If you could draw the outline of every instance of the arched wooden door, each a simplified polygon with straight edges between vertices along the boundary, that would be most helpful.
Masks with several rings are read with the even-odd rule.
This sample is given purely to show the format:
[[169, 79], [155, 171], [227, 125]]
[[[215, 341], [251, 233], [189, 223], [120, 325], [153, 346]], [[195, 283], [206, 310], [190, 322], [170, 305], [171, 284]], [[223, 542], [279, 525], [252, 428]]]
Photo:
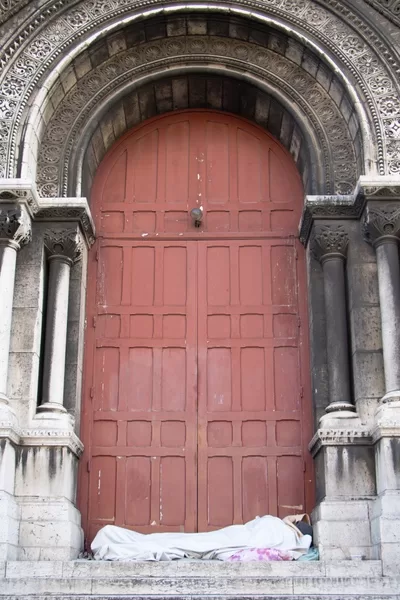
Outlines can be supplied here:
[[[205, 111], [192, 111], [166, 115], [151, 121], [125, 135], [105, 157], [94, 180], [92, 204], [99, 237], [89, 263], [83, 425], [82, 432], [85, 449], [80, 478], [80, 504], [85, 530], [90, 539], [101, 526], [111, 523], [145, 532], [170, 531], [203, 531], [245, 521], [262, 514], [284, 515], [305, 510], [311, 489], [306, 445], [310, 438], [311, 411], [309, 406], [305, 303], [306, 299], [304, 253], [296, 238], [302, 203], [302, 185], [290, 155], [265, 131], [235, 116]], [[197, 229], [190, 216], [190, 209], [201, 206], [205, 217]]]

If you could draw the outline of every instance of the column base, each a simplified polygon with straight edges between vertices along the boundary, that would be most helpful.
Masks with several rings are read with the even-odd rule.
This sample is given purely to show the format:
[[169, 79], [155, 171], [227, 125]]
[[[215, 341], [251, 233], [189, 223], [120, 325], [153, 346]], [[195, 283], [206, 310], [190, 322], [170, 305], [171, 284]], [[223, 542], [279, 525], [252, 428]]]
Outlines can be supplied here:
[[45, 403], [40, 405], [37, 409], [37, 414], [48, 413], [62, 414], [66, 414], [67, 412], [64, 406], [58, 403], [52, 402], [47, 402]]
[[400, 405], [400, 390], [396, 390], [389, 392], [384, 395], [381, 400], [381, 404], [394, 403], [396, 403], [399, 407]]
[[81, 518], [80, 513], [70, 500], [63, 498], [58, 499], [46, 497], [26, 497], [17, 499], [21, 511], [19, 560], [26, 560], [37, 561], [41, 560], [58, 561], [66, 561], [76, 559], [83, 548], [83, 531], [81, 527]]
[[330, 428], [334, 427], [341, 428], [346, 427], [353, 428], [355, 427], [361, 430], [363, 429], [360, 419], [358, 415], [355, 411], [353, 406], [353, 410], [337, 410], [330, 412], [326, 412], [320, 419], [319, 424], [321, 428]]

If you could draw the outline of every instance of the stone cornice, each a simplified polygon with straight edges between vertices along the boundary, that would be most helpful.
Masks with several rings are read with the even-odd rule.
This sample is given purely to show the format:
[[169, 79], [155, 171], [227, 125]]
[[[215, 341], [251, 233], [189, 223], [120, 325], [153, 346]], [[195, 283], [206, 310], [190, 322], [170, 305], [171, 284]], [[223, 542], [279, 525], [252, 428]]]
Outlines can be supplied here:
[[37, 194], [36, 187], [31, 181], [18, 179], [2, 179], [0, 182], [0, 205], [13, 203], [25, 205], [28, 212], [34, 221], [53, 222], [68, 222], [79, 223], [85, 238], [86, 242], [89, 247], [94, 243], [95, 237], [95, 229], [89, 206], [86, 198], [49, 198], [43, 199]]
[[365, 197], [360, 193], [348, 195], [330, 195], [306, 196], [300, 227], [299, 236], [302, 243], [306, 245], [309, 238], [313, 222], [317, 219], [360, 219], [365, 205]]
[[338, 446], [361, 445], [370, 445], [372, 442], [370, 431], [367, 429], [353, 428], [355, 429], [327, 429], [323, 428], [317, 430], [310, 442], [308, 448], [312, 455], [314, 457], [323, 446]]
[[390, 427], [386, 426], [381, 426], [377, 425], [379, 426], [374, 427], [371, 433], [372, 442], [374, 444], [383, 438], [400, 438], [400, 425], [396, 426], [394, 425]]
[[358, 220], [362, 217], [367, 202], [374, 201], [381, 202], [387, 200], [400, 200], [400, 177], [395, 175], [373, 176], [360, 176], [353, 193], [349, 195], [330, 195], [306, 196], [303, 211], [299, 229], [299, 236], [302, 243], [307, 246], [314, 221], [323, 220], [346, 220], [351, 219]]

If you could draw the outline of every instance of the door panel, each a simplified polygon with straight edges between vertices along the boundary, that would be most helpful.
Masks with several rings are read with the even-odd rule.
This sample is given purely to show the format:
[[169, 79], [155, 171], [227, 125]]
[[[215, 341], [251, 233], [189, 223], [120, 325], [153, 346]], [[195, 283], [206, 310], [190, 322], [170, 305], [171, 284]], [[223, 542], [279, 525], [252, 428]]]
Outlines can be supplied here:
[[[127, 243], [115, 245], [106, 242], [100, 248], [98, 262], [98, 322], [96, 326], [96, 365], [94, 377], [93, 424], [91, 456], [89, 518], [94, 530], [107, 523], [115, 523], [141, 530], [193, 530], [196, 526], [197, 491], [196, 470], [197, 432], [196, 391], [197, 375], [196, 352], [197, 327], [196, 306], [196, 243]], [[105, 293], [105, 288], [114, 290]]]
[[[282, 516], [293, 512], [293, 507], [304, 510], [304, 485], [294, 492], [289, 481], [303, 477], [299, 371], [299, 340], [297, 323], [296, 278], [296, 252], [293, 242], [255, 241], [199, 242], [198, 309], [198, 358], [199, 380], [198, 410], [199, 428], [198, 453], [199, 487], [199, 530], [208, 530], [229, 523], [241, 523], [256, 516], [270, 512]], [[284, 269], [286, 282], [274, 282], [274, 275]], [[216, 272], [221, 274], [216, 285]]]
[[[112, 523], [145, 532], [206, 530], [246, 521], [261, 514], [283, 515], [312, 508], [305, 498], [307, 487], [303, 466], [310, 461], [306, 446], [310, 436], [309, 390], [306, 384], [307, 358], [304, 251], [296, 239], [302, 204], [302, 186], [290, 155], [267, 132], [239, 118], [209, 111], [186, 111], [155, 119], [124, 135], [104, 159], [94, 180], [92, 199], [93, 212], [99, 236], [89, 262], [85, 375], [82, 432], [85, 450], [80, 472], [80, 505], [86, 536], [90, 539], [103, 524]], [[189, 210], [201, 205], [204, 215], [200, 228], [195, 228]]]

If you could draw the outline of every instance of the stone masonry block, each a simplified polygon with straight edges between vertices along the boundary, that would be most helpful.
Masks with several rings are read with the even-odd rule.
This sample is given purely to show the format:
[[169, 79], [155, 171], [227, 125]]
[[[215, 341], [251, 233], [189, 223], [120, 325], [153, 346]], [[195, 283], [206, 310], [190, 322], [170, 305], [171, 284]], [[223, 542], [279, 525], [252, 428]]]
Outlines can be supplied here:
[[376, 443], [375, 450], [377, 477], [377, 485], [379, 494], [391, 490], [399, 495], [393, 495], [393, 500], [399, 508], [399, 519], [400, 517], [400, 437], [383, 437]]
[[331, 80], [331, 84], [329, 88], [329, 93], [332, 98], [337, 105], [339, 107], [343, 98], [344, 93], [344, 89], [342, 85], [339, 80], [335, 77]]
[[91, 62], [90, 57], [87, 51], [82, 51], [84, 52], [80, 53], [74, 61], [74, 69], [78, 80], [88, 73], [93, 67]]
[[360, 398], [380, 398], [385, 394], [385, 390], [382, 352], [365, 352], [357, 351], [353, 354], [354, 392], [356, 402]]
[[39, 354], [40, 350], [42, 321], [42, 311], [37, 308], [20, 308], [16, 307], [13, 311], [13, 315], [11, 336], [10, 351], [13, 352], [33, 352]]
[[359, 264], [349, 264], [347, 269], [348, 275], [349, 304], [351, 308], [366, 304], [379, 305], [379, 294], [377, 274], [377, 264], [369, 262], [371, 263]]
[[186, 78], [177, 78], [172, 80], [173, 107], [174, 111], [175, 110], [183, 109], [188, 107], [188, 82]]
[[103, 139], [104, 146], [107, 151], [111, 147], [115, 140], [115, 136], [113, 126], [113, 111], [108, 112], [101, 121], [100, 126]]
[[203, 17], [196, 17], [195, 16], [187, 18], [187, 29], [188, 35], [207, 35], [207, 19]]
[[374, 424], [375, 413], [378, 407], [379, 402], [379, 398], [364, 398], [360, 397], [355, 401], [356, 409], [361, 421], [363, 424], [372, 426], [373, 422]]
[[113, 56], [123, 51], [127, 48], [126, 41], [123, 32], [118, 32], [113, 35], [108, 37], [107, 40], [108, 48], [110, 56]]
[[380, 310], [378, 306], [360, 306], [350, 311], [350, 316], [352, 351], [377, 351], [382, 350], [381, 319], [380, 314]]
[[126, 130], [126, 124], [125, 113], [123, 109], [123, 105], [119, 104], [113, 111], [113, 115], [112, 122], [115, 139], [118, 139]]
[[10, 353], [9, 357], [8, 392], [9, 398], [21, 398], [25, 397], [30, 398], [36, 396], [37, 392], [37, 387], [39, 368], [39, 357], [36, 353], [28, 352], [19, 352], [17, 353]]
[[73, 64], [69, 64], [63, 71], [60, 76], [61, 83], [65, 93], [66, 95], [70, 90], [77, 82], [77, 80], [75, 72], [73, 66]]
[[43, 281], [44, 273], [42, 265], [22, 264], [18, 264], [17, 267], [14, 294], [14, 308], [30, 308], [41, 309], [43, 302]]
[[57, 499], [61, 497], [73, 502], [76, 494], [76, 482], [77, 458], [69, 449], [61, 446], [26, 446], [17, 449], [16, 459], [17, 463], [15, 487], [16, 496], [33, 496]]
[[3, 437], [0, 441], [0, 493], [4, 492], [11, 495], [14, 493], [15, 473], [15, 446], [8, 440]]

